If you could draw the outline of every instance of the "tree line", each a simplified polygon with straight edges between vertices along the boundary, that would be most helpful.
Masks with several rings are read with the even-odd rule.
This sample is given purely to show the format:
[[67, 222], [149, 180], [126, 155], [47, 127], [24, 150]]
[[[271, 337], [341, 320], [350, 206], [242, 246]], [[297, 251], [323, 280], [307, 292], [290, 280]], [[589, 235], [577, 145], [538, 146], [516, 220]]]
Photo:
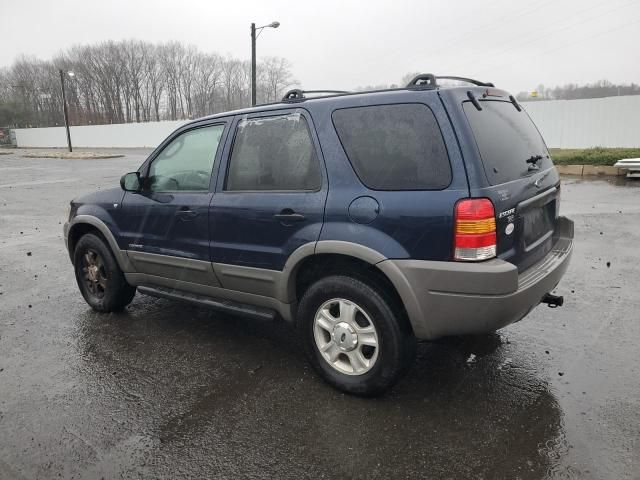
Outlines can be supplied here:
[[[640, 95], [640, 85], [635, 83], [625, 84], [616, 84], [606, 80], [601, 80], [596, 82], [584, 85], [572, 84], [568, 84], [549, 88], [541, 84], [531, 91], [523, 91], [518, 93], [516, 97], [520, 101], [534, 101], [564, 99], [564, 100], [598, 98], [614, 96], [633, 95]], [[354, 89], [358, 91], [375, 90], [405, 86], [416, 76], [421, 72], [412, 72], [404, 75], [399, 83], [361, 86]], [[437, 83], [444, 86], [462, 86], [466, 83], [451, 80], [441, 79]]]
[[532, 92], [522, 92], [518, 93], [517, 98], [521, 101], [550, 100], [566, 100], [579, 99], [600, 98], [613, 96], [632, 95], [640, 95], [640, 85], [634, 83], [628, 84], [616, 84], [606, 80], [601, 80], [593, 83], [584, 85], [570, 84], [548, 88], [541, 84], [535, 90], [535, 96], [532, 96]]
[[[43, 127], [63, 124], [62, 95], [59, 69], [65, 71], [65, 84], [70, 124], [79, 125], [140, 122], [194, 118], [248, 106], [251, 100], [251, 78], [250, 61], [212, 53], [203, 53], [195, 47], [174, 42], [159, 44], [136, 40], [112, 41], [91, 45], [74, 46], [49, 61], [28, 57], [18, 58], [12, 66], [0, 69], [0, 126], [23, 127]], [[257, 66], [257, 103], [267, 103], [279, 100], [286, 90], [297, 83], [293, 78], [289, 60], [279, 57], [261, 58]]]

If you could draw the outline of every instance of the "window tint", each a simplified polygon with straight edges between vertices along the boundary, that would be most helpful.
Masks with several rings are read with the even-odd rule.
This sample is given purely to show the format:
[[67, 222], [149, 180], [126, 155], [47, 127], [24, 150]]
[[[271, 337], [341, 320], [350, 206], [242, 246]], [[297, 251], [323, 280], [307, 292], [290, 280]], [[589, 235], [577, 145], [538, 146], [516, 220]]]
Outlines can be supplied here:
[[331, 115], [340, 140], [353, 167], [362, 182], [369, 188], [379, 190], [424, 190], [445, 188], [451, 181], [451, 169], [442, 134], [431, 110], [423, 104], [395, 104], [352, 108], [337, 110]]
[[229, 191], [237, 190], [318, 190], [321, 185], [321, 176], [317, 159], [307, 123], [304, 116], [296, 113], [278, 116], [246, 119], [239, 122], [231, 156], [225, 189]]
[[161, 152], [151, 163], [149, 172], [150, 182], [150, 190], [155, 192], [170, 191], [208, 191], [215, 156], [225, 125], [215, 125], [187, 131], [176, 138], [166, 147]]
[[478, 111], [470, 102], [464, 102], [463, 107], [475, 137], [487, 177], [493, 185], [505, 183], [531, 174], [538, 170], [530, 170], [526, 160], [534, 156], [540, 155], [544, 157], [537, 161], [537, 165], [542, 169], [549, 168], [552, 164], [545, 144], [537, 129], [524, 110], [519, 112], [512, 103], [503, 101], [481, 101], [482, 110]]

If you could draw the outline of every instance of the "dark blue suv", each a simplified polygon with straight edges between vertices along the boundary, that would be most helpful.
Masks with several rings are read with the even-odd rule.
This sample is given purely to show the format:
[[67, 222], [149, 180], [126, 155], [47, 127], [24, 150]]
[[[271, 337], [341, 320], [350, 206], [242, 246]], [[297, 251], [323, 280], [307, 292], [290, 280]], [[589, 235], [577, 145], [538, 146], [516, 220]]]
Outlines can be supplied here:
[[[135, 172], [123, 175], [120, 187], [87, 195], [72, 201], [65, 237], [81, 293], [93, 310], [108, 312], [124, 308], [138, 292], [197, 304], [259, 318], [280, 319], [297, 328], [312, 364], [329, 383], [349, 393], [378, 394], [396, 382], [412, 363], [416, 340], [432, 340], [443, 336], [492, 332], [519, 320], [540, 303], [561, 306], [562, 298], [551, 294], [567, 268], [572, 251], [573, 222], [559, 215], [560, 179], [539, 132], [514, 97], [486, 82], [427, 74], [418, 76], [406, 88], [358, 93], [334, 92], [314, 98], [297, 89], [288, 93], [282, 102], [211, 116], [188, 123], [171, 134]], [[458, 87], [442, 87], [437, 83], [442, 78], [458, 80]]]

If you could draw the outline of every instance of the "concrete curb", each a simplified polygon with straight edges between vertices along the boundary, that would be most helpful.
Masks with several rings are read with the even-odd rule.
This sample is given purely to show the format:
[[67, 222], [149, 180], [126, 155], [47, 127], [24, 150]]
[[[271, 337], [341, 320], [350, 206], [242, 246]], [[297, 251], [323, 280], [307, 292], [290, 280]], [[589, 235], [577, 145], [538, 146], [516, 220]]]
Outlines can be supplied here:
[[555, 165], [559, 173], [565, 175], [592, 176], [623, 176], [627, 174], [627, 169], [623, 169], [611, 166], [591, 165]]
[[59, 152], [30, 152], [22, 155], [23, 158], [40, 158], [82, 160], [103, 159], [107, 159], [124, 157], [124, 154], [108, 154], [89, 152], [73, 152], [69, 153]]

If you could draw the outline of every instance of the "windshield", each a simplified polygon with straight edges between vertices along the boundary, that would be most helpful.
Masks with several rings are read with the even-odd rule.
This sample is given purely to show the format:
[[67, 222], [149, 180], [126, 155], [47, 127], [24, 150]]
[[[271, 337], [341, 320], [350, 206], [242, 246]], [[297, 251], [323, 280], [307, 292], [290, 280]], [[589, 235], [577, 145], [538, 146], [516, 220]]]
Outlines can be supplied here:
[[482, 111], [477, 110], [471, 102], [463, 102], [463, 108], [474, 134], [488, 180], [494, 185], [504, 183], [524, 177], [536, 172], [550, 167], [552, 163], [546, 146], [538, 130], [524, 110], [518, 111], [510, 101], [481, 101]]

